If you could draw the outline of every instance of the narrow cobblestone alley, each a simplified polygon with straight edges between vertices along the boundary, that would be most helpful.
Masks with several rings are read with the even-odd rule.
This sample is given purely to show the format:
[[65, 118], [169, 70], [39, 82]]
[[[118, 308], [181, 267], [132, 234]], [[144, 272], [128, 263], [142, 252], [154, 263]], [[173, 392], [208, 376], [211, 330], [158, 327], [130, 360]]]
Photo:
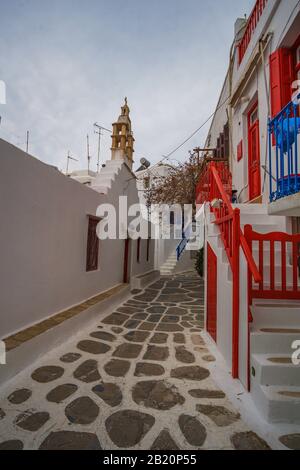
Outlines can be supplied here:
[[203, 324], [203, 283], [193, 271], [160, 279], [144, 290], [132, 292], [131, 298], [109, 315], [99, 315], [98, 323], [67, 342], [58, 350], [53, 351], [11, 383], [0, 403], [0, 449], [144, 449], [151, 450], [202, 449], [267, 449], [268, 445], [247, 427], [222, 390], [217, 387], [210, 376], [209, 366], [214, 360], [201, 335]]

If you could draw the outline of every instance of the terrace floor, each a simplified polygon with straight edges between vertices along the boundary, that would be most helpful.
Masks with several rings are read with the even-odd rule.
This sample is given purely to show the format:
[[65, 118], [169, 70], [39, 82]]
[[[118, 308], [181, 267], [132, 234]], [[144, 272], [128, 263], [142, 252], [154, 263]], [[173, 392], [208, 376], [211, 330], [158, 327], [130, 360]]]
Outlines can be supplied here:
[[203, 449], [268, 449], [267, 443], [246, 425], [223, 391], [215, 385], [210, 369], [215, 359], [201, 335], [203, 324], [203, 283], [193, 271], [160, 279], [143, 291], [133, 292], [131, 298], [108, 316], [99, 314], [99, 321], [68, 341], [60, 348], [53, 351], [17, 377], [1, 395], [0, 404], [0, 449], [143, 449], [150, 450]]

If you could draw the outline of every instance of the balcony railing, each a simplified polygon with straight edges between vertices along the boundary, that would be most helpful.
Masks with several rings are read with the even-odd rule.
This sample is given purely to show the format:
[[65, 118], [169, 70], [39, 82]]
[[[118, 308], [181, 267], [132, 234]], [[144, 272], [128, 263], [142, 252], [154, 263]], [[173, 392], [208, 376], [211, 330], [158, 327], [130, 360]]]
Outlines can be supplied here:
[[260, 18], [266, 5], [268, 0], [257, 0], [255, 5], [249, 17], [243, 37], [238, 47], [239, 51], [239, 64], [241, 63], [251, 40]]
[[[270, 189], [270, 202], [273, 202], [281, 198], [295, 194], [300, 192], [300, 153], [298, 152], [300, 127], [299, 106], [293, 102], [289, 102], [276, 117], [269, 121], [268, 131], [269, 137], [269, 167]], [[300, 98], [300, 93], [297, 98]]]

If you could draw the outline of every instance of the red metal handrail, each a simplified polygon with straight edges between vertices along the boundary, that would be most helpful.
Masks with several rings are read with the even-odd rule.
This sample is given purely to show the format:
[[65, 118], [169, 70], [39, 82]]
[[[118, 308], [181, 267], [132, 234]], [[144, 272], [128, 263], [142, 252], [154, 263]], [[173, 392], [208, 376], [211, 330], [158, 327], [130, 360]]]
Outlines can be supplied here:
[[[239, 234], [240, 244], [244, 253], [246, 260], [254, 280], [257, 283], [261, 281], [261, 276], [257, 267], [251, 251], [241, 228], [239, 226]], [[222, 201], [226, 206], [229, 215], [233, 215], [234, 210], [230, 201], [224, 189], [216, 168], [212, 164], [211, 169], [212, 174], [214, 178], [220, 193]], [[217, 219], [214, 223], [221, 224]]]
[[245, 31], [243, 36], [238, 47], [239, 55], [239, 64], [241, 63], [248, 47], [258, 23], [261, 16], [266, 5], [268, 0], [256, 0], [255, 5], [248, 19]]
[[206, 169], [199, 182], [197, 189], [197, 203], [210, 202], [215, 199], [217, 202], [211, 209], [215, 216], [215, 224], [219, 226], [222, 239], [232, 272], [232, 376], [237, 379], [239, 375], [239, 309], [240, 299], [239, 295], [240, 287], [240, 247], [242, 248], [248, 265], [248, 271], [252, 276], [255, 282], [261, 282], [261, 276], [259, 272], [246, 239], [241, 229], [240, 222], [240, 209], [232, 207], [231, 200], [232, 189], [231, 180], [231, 175], [227, 165], [216, 164], [212, 162], [208, 164]]

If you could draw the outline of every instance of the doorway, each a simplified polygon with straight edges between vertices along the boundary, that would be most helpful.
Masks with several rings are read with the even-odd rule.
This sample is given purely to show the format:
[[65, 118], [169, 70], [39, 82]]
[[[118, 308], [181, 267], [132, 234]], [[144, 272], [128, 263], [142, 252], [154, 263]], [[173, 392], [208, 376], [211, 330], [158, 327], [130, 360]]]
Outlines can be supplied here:
[[123, 283], [127, 284], [128, 283], [130, 282], [129, 260], [130, 248], [130, 240], [128, 237], [125, 241], [124, 250], [124, 256], [123, 275]]
[[258, 107], [258, 103], [257, 101], [248, 114], [248, 170], [249, 192], [249, 201], [261, 197], [261, 181], [260, 158], [260, 139], [259, 130]]

